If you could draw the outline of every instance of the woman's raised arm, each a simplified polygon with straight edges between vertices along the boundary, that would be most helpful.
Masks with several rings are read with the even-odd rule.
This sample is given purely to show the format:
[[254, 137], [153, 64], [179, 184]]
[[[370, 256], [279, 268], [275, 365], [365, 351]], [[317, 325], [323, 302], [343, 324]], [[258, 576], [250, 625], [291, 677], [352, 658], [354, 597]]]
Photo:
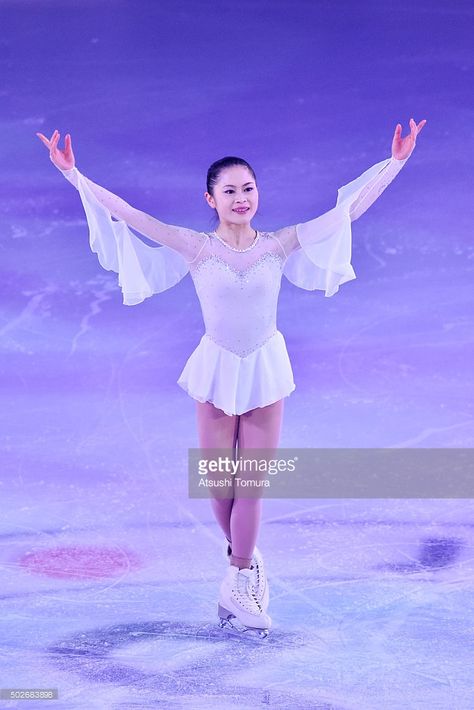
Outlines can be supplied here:
[[146, 213], [135, 208], [121, 198], [84, 176], [76, 167], [70, 135], [66, 134], [64, 151], [58, 149], [59, 133], [56, 129], [49, 141], [42, 133], [36, 133], [49, 150], [51, 162], [63, 173], [65, 178], [79, 190], [79, 181], [84, 180], [97, 200], [117, 219], [125, 222], [131, 227], [149, 239], [178, 252], [189, 264], [197, 257], [206, 239], [204, 234], [187, 228], [166, 224]]
[[[326, 241], [329, 235], [328, 224], [337, 224], [335, 210], [339, 205], [341, 216], [345, 210], [351, 222], [359, 218], [377, 199], [393, 180], [403, 167], [416, 146], [416, 138], [426, 123], [425, 119], [418, 124], [410, 118], [410, 133], [403, 139], [401, 135], [402, 129], [401, 124], [397, 124], [392, 141], [392, 157], [371, 167], [357, 179], [339, 189], [336, 207], [329, 211], [305, 224], [311, 225], [311, 229], [305, 236], [305, 244], [315, 244], [320, 241]], [[300, 236], [305, 225], [294, 225], [274, 231], [274, 236], [278, 238], [287, 256], [303, 245]]]
[[399, 172], [413, 151], [416, 141], [416, 137], [427, 121], [421, 121], [418, 125], [411, 119], [411, 133], [405, 138], [401, 138], [401, 125], [397, 124], [392, 143], [392, 156], [372, 166], [357, 178], [339, 189], [335, 207], [307, 222], [277, 230], [273, 234], [278, 239], [286, 257], [283, 272], [290, 281], [299, 287], [309, 290], [321, 289], [325, 291], [325, 296], [331, 296], [336, 293], [340, 285], [356, 277], [351, 263], [352, 243], [351, 223], [362, 215], [375, 201]]

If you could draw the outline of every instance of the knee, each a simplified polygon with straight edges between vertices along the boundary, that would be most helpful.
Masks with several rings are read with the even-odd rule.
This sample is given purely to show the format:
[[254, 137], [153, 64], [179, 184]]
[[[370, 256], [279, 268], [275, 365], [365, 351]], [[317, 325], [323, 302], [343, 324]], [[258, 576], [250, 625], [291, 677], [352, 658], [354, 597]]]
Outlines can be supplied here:
[[261, 508], [262, 502], [262, 497], [239, 497], [235, 497], [233, 502], [234, 506], [240, 509], [244, 509], [248, 511], [257, 510]]
[[227, 510], [233, 506], [234, 500], [233, 498], [221, 498], [211, 497], [211, 506], [216, 510]]

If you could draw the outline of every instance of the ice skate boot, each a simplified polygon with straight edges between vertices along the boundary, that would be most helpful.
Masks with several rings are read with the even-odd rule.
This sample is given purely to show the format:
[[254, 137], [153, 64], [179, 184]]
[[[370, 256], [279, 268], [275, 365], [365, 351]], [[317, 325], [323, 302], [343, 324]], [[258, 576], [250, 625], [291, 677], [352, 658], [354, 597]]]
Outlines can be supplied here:
[[[264, 611], [267, 611], [269, 604], [269, 586], [264, 564], [263, 558], [257, 546], [255, 546], [251, 561], [252, 569], [252, 583], [254, 592], [258, 602]], [[226, 538], [225, 547], [225, 553], [228, 559], [232, 553], [231, 545]]]
[[244, 636], [251, 636], [262, 639], [267, 637], [271, 623], [271, 618], [262, 608], [256, 598], [252, 585], [252, 573], [250, 569], [244, 568], [240, 570], [237, 566], [230, 565], [220, 587], [220, 591], [218, 607], [219, 623], [220, 628], [225, 628]]

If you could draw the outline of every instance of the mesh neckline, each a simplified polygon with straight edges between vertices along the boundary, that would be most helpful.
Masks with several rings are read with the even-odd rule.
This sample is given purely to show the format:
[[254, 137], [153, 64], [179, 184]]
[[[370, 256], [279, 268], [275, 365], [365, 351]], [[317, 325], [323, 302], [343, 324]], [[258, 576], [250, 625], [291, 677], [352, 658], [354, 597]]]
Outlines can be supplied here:
[[210, 234], [218, 239], [225, 246], [233, 251], [243, 253], [253, 249], [258, 242], [260, 238], [260, 232], [256, 230], [257, 234], [254, 240], [250, 246], [244, 249], [238, 249], [233, 247], [226, 242], [214, 231], [210, 233]]

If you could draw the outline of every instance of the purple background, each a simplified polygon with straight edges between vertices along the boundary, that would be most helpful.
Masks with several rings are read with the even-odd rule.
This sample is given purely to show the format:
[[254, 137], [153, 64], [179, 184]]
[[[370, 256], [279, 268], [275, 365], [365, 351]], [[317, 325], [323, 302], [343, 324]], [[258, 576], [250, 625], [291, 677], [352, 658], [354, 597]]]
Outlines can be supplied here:
[[[358, 277], [329, 299], [282, 282], [278, 324], [286, 339], [298, 388], [286, 402], [281, 447], [472, 447], [474, 438], [472, 375], [472, 114], [472, 2], [382, 2], [368, 1], [112, 2], [1, 2], [0, 11], [2, 165], [1, 220], [0, 421], [3, 656], [2, 688], [60, 688], [56, 708], [192, 707], [373, 708], [472, 707], [472, 645], [467, 624], [472, 615], [472, 500], [437, 500], [296, 500], [266, 501], [259, 543], [270, 575], [272, 645], [250, 650], [216, 630], [217, 590], [225, 569], [221, 535], [207, 502], [187, 497], [187, 449], [198, 445], [194, 403], [175, 383], [204, 329], [191, 278], [135, 307], [124, 307], [115, 273], [103, 271], [89, 248], [87, 226], [79, 195], [52, 165], [36, 133], [71, 132], [77, 167], [88, 177], [165, 222], [206, 230], [215, 225], [203, 195], [208, 164], [225, 155], [239, 155], [253, 164], [259, 184], [260, 205], [254, 227], [269, 230], [310, 219], [335, 205], [337, 188], [390, 155], [395, 124], [427, 119], [414, 153], [390, 187], [353, 228], [353, 265]], [[114, 568], [114, 550], [124, 563]]]

